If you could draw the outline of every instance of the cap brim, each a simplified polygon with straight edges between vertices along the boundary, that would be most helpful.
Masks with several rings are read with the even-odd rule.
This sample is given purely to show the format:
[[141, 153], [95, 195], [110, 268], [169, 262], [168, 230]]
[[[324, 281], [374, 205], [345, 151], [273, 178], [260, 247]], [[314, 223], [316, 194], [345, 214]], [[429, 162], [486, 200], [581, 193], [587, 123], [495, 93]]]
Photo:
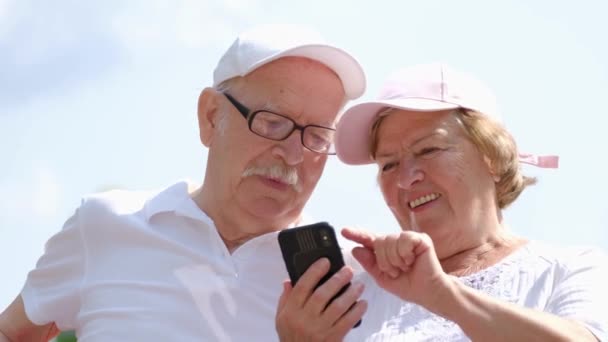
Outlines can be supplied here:
[[318, 61], [331, 69], [338, 75], [343, 85], [346, 97], [350, 100], [358, 98], [364, 93], [366, 86], [366, 79], [363, 69], [356, 59], [343, 50], [329, 45], [317, 44], [308, 44], [288, 49], [268, 57], [251, 66], [246, 73], [246, 75], [259, 67], [279, 58], [288, 56], [299, 57], [303, 57]]
[[459, 105], [431, 99], [419, 98], [409, 98], [405, 99], [394, 99], [364, 102], [350, 107], [343, 115], [337, 126], [336, 141], [335, 140], [337, 154], [341, 161], [347, 164], [356, 165], [369, 164], [374, 162], [370, 155], [371, 135], [371, 128], [379, 112], [386, 108], [392, 108], [412, 111], [429, 112], [447, 110], [459, 108]]

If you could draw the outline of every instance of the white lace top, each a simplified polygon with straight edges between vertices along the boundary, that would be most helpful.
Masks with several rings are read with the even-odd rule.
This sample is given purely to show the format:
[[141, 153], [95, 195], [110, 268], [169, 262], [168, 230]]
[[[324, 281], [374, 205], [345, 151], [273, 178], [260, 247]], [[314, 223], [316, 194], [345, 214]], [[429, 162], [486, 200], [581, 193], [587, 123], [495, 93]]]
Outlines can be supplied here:
[[[608, 341], [608, 295], [605, 291], [608, 287], [608, 263], [604, 254], [595, 249], [567, 249], [548, 246], [537, 243], [529, 243], [497, 264], [477, 273], [459, 278], [463, 283], [496, 298], [527, 307], [551, 313], [581, 322], [602, 341]], [[403, 301], [379, 288], [368, 275], [364, 274], [362, 279], [366, 287], [363, 297], [368, 301], [368, 309], [359, 328], [354, 329], [346, 336], [349, 341], [470, 341], [457, 324], [436, 315], [417, 305]]]

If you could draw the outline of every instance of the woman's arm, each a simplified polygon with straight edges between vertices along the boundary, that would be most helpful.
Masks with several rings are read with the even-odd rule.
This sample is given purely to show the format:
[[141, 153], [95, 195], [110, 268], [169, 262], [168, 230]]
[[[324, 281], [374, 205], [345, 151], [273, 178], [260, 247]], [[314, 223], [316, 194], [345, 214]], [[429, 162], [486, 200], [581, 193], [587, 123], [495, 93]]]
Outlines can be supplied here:
[[441, 305], [434, 309], [428, 309], [458, 324], [465, 333], [474, 341], [599, 341], [586, 327], [580, 323], [548, 313], [530, 309], [495, 299], [463, 284], [453, 279], [445, 294], [441, 296]]
[[[410, 231], [379, 237], [360, 231], [346, 229], [342, 232], [345, 237], [362, 245], [353, 249], [353, 255], [373, 278], [380, 287], [404, 300], [415, 303], [438, 315], [455, 322], [473, 341], [599, 341], [582, 323], [548, 313], [534, 310], [495, 299], [465, 285], [443, 271], [435, 252], [432, 241], [428, 235]], [[579, 275], [586, 282], [591, 280]], [[581, 287], [574, 292], [581, 292]]]

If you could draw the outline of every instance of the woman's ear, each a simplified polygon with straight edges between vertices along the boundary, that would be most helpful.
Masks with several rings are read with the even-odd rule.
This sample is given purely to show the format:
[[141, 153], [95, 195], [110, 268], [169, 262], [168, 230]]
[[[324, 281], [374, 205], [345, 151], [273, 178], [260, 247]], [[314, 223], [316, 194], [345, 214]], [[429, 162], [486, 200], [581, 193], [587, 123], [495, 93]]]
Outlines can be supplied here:
[[484, 157], [484, 162], [485, 162], [492, 177], [495, 183], [498, 183], [500, 180], [500, 176], [498, 176], [494, 166], [492, 162], [489, 157], [485, 156]]
[[205, 88], [200, 94], [198, 102], [198, 117], [199, 133], [202, 144], [209, 148], [212, 143], [219, 118], [218, 92], [212, 88]]

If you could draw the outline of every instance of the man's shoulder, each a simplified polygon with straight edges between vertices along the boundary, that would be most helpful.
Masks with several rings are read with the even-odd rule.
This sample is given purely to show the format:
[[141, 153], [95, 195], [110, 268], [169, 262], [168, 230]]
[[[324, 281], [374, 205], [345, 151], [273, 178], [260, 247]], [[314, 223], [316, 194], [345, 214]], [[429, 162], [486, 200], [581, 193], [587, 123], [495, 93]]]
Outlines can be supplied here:
[[188, 194], [189, 183], [185, 181], [179, 181], [168, 186], [164, 186], [146, 190], [137, 190], [115, 189], [103, 192], [90, 194], [83, 197], [80, 209], [83, 214], [87, 215], [103, 212], [109, 212], [120, 215], [126, 215], [142, 211], [145, 211], [146, 207], [150, 205], [158, 205], [173, 201], [177, 198], [185, 198]]
[[92, 205], [104, 205], [119, 208], [127, 208], [140, 206], [148, 200], [152, 198], [160, 192], [159, 190], [136, 190], [115, 189], [107, 191], [89, 194], [83, 197], [83, 202]]
[[143, 209], [146, 203], [158, 195], [163, 190], [143, 190], [139, 191], [119, 189], [105, 191], [105, 192], [89, 194], [83, 197], [80, 210], [84, 213], [88, 213], [95, 212], [100, 210], [114, 212], [118, 214], [128, 214]]

